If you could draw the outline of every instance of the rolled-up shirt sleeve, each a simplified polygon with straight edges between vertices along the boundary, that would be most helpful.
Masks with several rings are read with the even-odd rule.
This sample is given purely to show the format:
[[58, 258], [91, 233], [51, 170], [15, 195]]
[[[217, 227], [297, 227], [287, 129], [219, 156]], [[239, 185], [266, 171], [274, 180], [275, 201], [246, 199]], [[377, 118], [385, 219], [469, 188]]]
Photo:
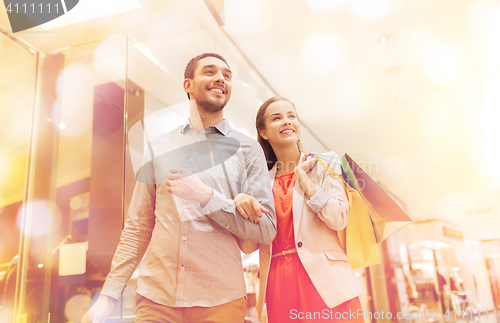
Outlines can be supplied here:
[[313, 212], [318, 213], [328, 201], [330, 199], [330, 195], [326, 192], [320, 187], [321, 188], [318, 188], [316, 192], [311, 198], [311, 199], [306, 201], [307, 205], [310, 207]]

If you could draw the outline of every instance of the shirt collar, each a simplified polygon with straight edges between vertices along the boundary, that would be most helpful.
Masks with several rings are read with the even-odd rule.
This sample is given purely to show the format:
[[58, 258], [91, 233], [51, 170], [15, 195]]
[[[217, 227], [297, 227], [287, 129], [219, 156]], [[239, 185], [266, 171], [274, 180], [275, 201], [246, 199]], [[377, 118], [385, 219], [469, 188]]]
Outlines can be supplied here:
[[[228, 134], [232, 129], [227, 119], [223, 119], [223, 120], [214, 126], [219, 132], [225, 136], [229, 135]], [[194, 130], [194, 126], [191, 123], [189, 118], [188, 118], [184, 125], [180, 128], [181, 133], [185, 133], [191, 126]]]

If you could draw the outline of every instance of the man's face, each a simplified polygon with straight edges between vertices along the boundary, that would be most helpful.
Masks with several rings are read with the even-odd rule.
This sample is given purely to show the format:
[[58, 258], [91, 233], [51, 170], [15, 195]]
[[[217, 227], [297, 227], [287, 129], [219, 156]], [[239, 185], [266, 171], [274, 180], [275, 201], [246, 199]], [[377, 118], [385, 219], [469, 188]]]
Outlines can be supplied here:
[[184, 80], [184, 88], [186, 92], [190, 94], [190, 98], [195, 100], [198, 106], [208, 112], [217, 112], [224, 108], [230, 97], [232, 85], [231, 86], [232, 73], [226, 64], [220, 59], [213, 57], [206, 57], [200, 60], [199, 59], [193, 78]]

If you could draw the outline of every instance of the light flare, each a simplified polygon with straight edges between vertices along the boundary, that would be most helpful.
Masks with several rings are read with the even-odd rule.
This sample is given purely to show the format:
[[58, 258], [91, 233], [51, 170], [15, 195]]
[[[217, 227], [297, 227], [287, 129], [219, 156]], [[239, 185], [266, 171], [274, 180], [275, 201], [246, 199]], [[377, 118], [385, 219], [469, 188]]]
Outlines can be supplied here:
[[42, 200], [35, 200], [23, 205], [19, 210], [17, 214], [16, 222], [19, 229], [22, 230], [21, 226], [23, 214], [29, 217], [26, 227], [27, 232], [23, 232], [27, 235], [34, 238], [45, 236], [54, 232], [59, 228], [62, 220], [61, 213], [57, 206], [53, 203]]
[[458, 59], [454, 49], [447, 45], [442, 43], [434, 43], [425, 49], [423, 57], [423, 62], [425, 74], [432, 83], [437, 86], [442, 86], [450, 83], [455, 80], [458, 74]]

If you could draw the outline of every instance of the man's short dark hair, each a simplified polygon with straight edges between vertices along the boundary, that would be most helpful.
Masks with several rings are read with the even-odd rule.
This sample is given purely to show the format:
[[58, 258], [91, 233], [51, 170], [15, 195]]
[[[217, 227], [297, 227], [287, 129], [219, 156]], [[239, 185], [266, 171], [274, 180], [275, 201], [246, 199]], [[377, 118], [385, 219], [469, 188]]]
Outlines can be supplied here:
[[[194, 73], [197, 67], [198, 63], [198, 61], [204, 58], [209, 57], [213, 57], [217, 58], [221, 60], [229, 67], [229, 66], [225, 58], [218, 54], [214, 53], [203, 53], [191, 59], [188, 63], [185, 69], [184, 74], [184, 79], [188, 78], [191, 79], [194, 77]], [[190, 99], [189, 94], [189, 92], [187, 95], [189, 100]]]

